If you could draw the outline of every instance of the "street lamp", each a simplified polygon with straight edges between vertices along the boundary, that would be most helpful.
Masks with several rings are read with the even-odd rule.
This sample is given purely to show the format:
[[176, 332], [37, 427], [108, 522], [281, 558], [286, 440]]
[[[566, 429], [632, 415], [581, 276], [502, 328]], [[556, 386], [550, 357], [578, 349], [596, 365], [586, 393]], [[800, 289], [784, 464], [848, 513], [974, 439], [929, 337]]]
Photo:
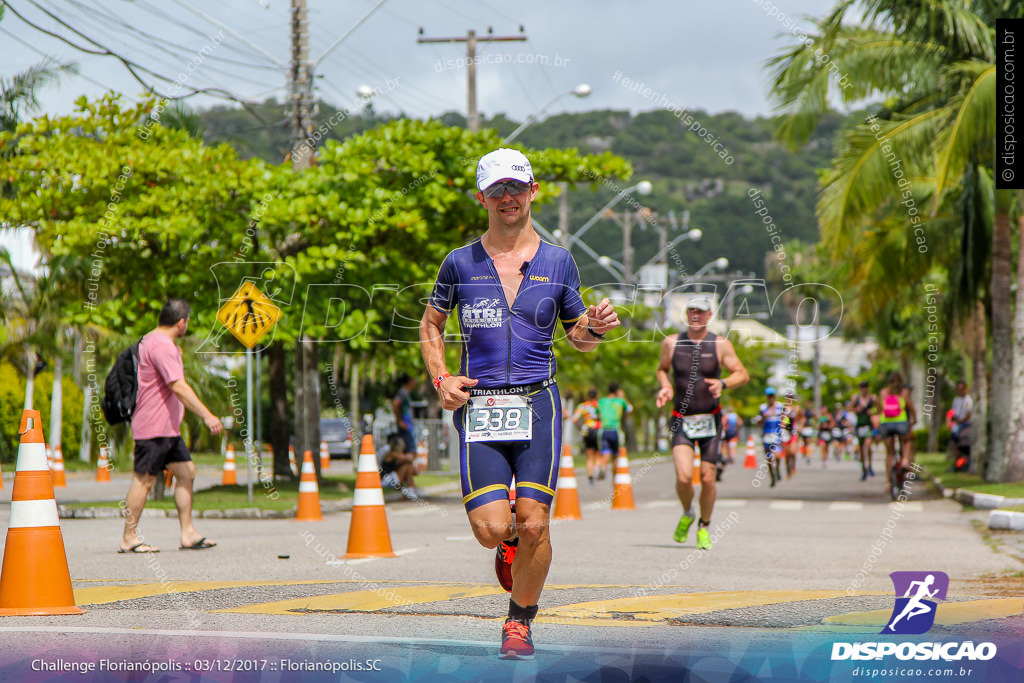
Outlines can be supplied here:
[[536, 112], [532, 114], [517, 128], [508, 136], [504, 139], [503, 144], [507, 144], [513, 140], [524, 130], [533, 123], [552, 105], [558, 100], [567, 95], [572, 94], [579, 98], [583, 98], [589, 96], [592, 91], [591, 87], [587, 84], [583, 83], [578, 85], [569, 91], [558, 94]]
[[600, 218], [612, 207], [629, 194], [633, 192], [637, 192], [642, 195], [647, 195], [651, 193], [653, 188], [652, 184], [648, 181], [644, 180], [636, 184], [621, 191], [610, 201], [596, 213], [577, 231], [571, 236], [569, 244], [571, 246], [579, 241], [583, 234]]
[[704, 274], [713, 269], [722, 270], [726, 269], [729, 264], [729, 260], [723, 256], [702, 266], [692, 277], [695, 278]]

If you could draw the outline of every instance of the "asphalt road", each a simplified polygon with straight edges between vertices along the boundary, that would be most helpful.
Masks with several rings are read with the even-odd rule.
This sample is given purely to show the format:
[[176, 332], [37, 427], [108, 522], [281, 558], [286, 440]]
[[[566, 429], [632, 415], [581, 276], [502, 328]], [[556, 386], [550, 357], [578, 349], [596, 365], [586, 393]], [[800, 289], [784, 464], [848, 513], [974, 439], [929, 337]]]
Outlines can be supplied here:
[[[605, 680], [676, 679], [684, 670], [703, 672], [698, 680], [726, 680], [739, 671], [761, 680], [836, 680], [827, 649], [838, 638], [875, 638], [895, 602], [890, 571], [944, 571], [950, 578], [949, 593], [929, 636], [1022, 640], [1021, 561], [976, 528], [986, 517], [940, 497], [924, 481], [913, 484], [907, 504], [891, 504], [879, 476], [862, 483], [854, 462], [800, 465], [797, 476], [770, 489], [762, 471], [735, 466], [725, 473], [712, 523], [716, 543], [710, 551], [696, 551], [694, 531], [683, 545], [671, 540], [680, 513], [669, 459], [632, 461], [636, 511], [611, 511], [609, 479], [592, 487], [578, 474], [583, 519], [553, 522], [554, 559], [534, 633], [539, 655], [528, 663], [496, 660], [500, 626], [509, 601], [493, 577], [493, 554], [473, 541], [456, 489], [435, 493], [427, 501], [388, 503], [388, 525], [396, 557], [345, 561], [351, 514], [327, 514], [324, 521], [200, 519], [196, 528], [219, 544], [214, 550], [178, 551], [175, 519], [145, 517], [139, 529], [162, 553], [130, 556], [116, 553], [122, 521], [117, 519], [64, 519], [62, 529], [77, 604], [88, 610], [80, 616], [8, 617], [0, 623], [0, 679], [61, 680], [48, 666], [81, 667], [107, 660], [110, 664], [66, 680], [526, 680], [542, 674], [550, 680], [578, 680], [600, 671], [615, 673]], [[100, 485], [72, 474], [57, 498], [73, 500], [124, 495], [126, 481]], [[150, 668], [169, 668], [172, 677], [144, 678]], [[149, 667], [132, 675], [124, 666]]]

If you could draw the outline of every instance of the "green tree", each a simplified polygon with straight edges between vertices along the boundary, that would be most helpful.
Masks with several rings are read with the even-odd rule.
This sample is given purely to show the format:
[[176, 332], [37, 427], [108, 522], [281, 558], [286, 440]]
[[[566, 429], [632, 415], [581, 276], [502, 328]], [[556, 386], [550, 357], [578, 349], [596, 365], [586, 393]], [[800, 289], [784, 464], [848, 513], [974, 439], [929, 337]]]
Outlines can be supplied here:
[[[829, 15], [818, 21], [813, 43], [796, 45], [773, 60], [773, 88], [779, 107], [789, 113], [778, 130], [781, 137], [794, 144], [805, 138], [835, 96], [848, 105], [866, 98], [887, 98], [877, 114], [845, 132], [831, 171], [823, 179], [818, 211], [823, 241], [833, 255], [844, 259], [867, 230], [878, 230], [880, 239], [895, 241], [888, 250], [899, 260], [884, 265], [889, 279], [912, 285], [933, 267], [957, 270], [950, 263], [914, 256], [913, 247], [923, 254], [929, 252], [929, 242], [941, 239], [941, 232], [925, 228], [913, 199], [927, 196], [930, 218], [935, 218], [944, 204], [955, 200], [974, 166], [994, 166], [994, 18], [1019, 15], [1024, 11], [1018, 3], [988, 1], [869, 0], [839, 2]], [[997, 192], [992, 245], [992, 342], [994, 367], [1012, 368], [1012, 309], [1008, 293], [1010, 281], [1009, 200]], [[1024, 476], [1024, 459], [1018, 463], [1020, 449], [1005, 448], [1013, 431], [1010, 410], [1017, 392], [1024, 398], [1024, 373], [1015, 387], [1010, 372], [993, 373], [988, 479], [999, 480]], [[842, 79], [821, 64], [823, 54], [842, 68]], [[855, 12], [861, 13], [861, 21], [846, 21]], [[893, 157], [901, 161], [898, 177]], [[1024, 428], [1023, 411], [1016, 418]]]

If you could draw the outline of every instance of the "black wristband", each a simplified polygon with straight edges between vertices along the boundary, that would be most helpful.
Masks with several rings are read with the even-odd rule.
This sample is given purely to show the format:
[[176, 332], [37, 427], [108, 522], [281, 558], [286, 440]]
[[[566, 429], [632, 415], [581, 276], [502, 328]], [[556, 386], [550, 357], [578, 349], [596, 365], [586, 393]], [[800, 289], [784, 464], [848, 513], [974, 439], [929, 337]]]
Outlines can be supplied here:
[[605, 338], [605, 334], [596, 332], [588, 325], [587, 331], [590, 335], [599, 340], [603, 340]]
[[724, 380], [725, 379], [719, 379], [719, 380], [721, 384], [721, 392], [723, 392], [728, 388]]

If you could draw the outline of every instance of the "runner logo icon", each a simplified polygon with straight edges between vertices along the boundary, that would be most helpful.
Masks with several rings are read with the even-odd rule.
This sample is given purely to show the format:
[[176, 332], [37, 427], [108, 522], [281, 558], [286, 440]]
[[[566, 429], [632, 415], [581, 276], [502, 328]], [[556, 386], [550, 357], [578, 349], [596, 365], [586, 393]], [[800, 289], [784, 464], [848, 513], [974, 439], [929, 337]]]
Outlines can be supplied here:
[[896, 598], [893, 612], [881, 634], [924, 634], [934, 625], [937, 605], [935, 600], [945, 600], [950, 580], [945, 573], [938, 571], [916, 572], [910, 570], [890, 573], [895, 589]]

